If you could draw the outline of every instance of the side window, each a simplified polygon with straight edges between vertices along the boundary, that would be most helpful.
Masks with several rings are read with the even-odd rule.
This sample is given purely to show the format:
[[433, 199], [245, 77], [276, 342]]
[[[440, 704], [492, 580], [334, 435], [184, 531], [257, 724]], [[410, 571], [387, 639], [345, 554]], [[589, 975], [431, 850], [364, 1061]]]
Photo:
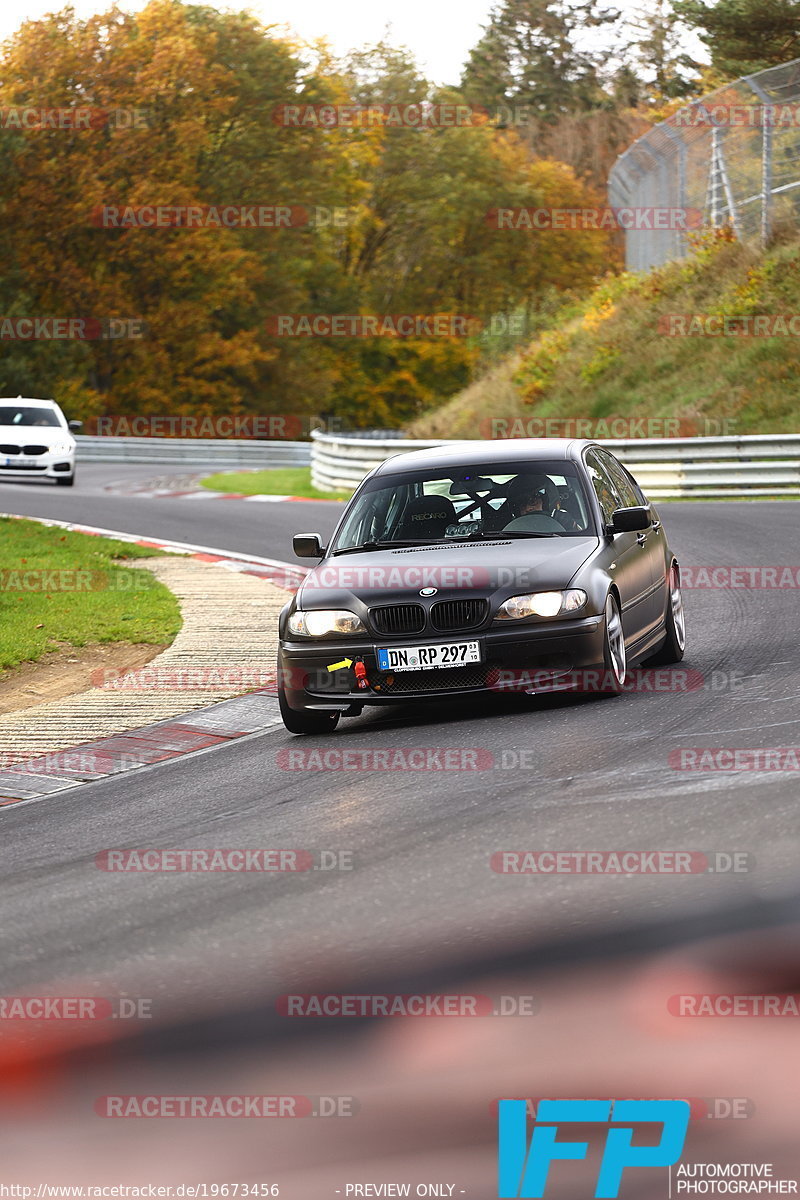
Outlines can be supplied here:
[[[649, 501], [633, 476], [627, 468], [622, 466], [620, 461], [620, 468], [633, 489], [633, 491], [637, 498], [637, 504], [649, 504]], [[614, 461], [619, 462], [619, 460]]]
[[597, 456], [609, 475], [622, 501], [622, 507], [636, 507], [644, 502], [640, 497], [638, 490], [618, 460], [609, 451], [600, 451]]
[[609, 475], [600, 461], [597, 453], [591, 450], [587, 452], [585, 460], [588, 473], [595, 491], [606, 523], [611, 523], [614, 509], [624, 507], [621, 497]]

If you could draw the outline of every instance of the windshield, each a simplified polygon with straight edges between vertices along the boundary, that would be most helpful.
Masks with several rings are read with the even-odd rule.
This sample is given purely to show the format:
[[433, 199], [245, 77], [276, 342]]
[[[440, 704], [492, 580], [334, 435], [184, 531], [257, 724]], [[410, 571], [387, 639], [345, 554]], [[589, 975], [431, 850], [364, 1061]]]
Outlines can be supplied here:
[[497, 537], [574, 537], [594, 533], [593, 520], [576, 467], [571, 462], [552, 462], [488, 464], [425, 473], [375, 477], [354, 502], [333, 547], [334, 554], [361, 547], [376, 548], [382, 545], [447, 543]]
[[30, 406], [8, 405], [0, 406], [0, 426], [8, 426], [29, 427], [33, 426], [62, 428], [58, 415], [53, 409]]

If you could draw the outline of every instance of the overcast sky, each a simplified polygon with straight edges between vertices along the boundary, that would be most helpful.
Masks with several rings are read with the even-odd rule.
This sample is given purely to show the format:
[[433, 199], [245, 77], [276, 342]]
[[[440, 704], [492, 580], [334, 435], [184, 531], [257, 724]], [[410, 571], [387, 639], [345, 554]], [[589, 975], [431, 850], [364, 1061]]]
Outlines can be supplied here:
[[[286, 23], [302, 38], [308, 40], [324, 37], [330, 41], [335, 52], [340, 53], [380, 40], [388, 25], [391, 43], [407, 45], [412, 49], [426, 75], [437, 82], [457, 83], [468, 52], [480, 36], [481, 25], [487, 21], [491, 0], [459, 0], [455, 3], [436, 4], [429, 0], [335, 0], [257, 0], [249, 5], [243, 0], [242, 5], [218, 5], [221, 9], [249, 7], [264, 23]], [[25, 19], [35, 19], [62, 7], [59, 0], [4, 0], [0, 7], [0, 38], [7, 38]], [[74, 0], [74, 8], [80, 17], [111, 7], [105, 0]], [[133, 12], [144, 4], [123, 2], [120, 7]]]
[[[304, 40], [327, 39], [337, 55], [376, 42], [387, 32], [391, 44], [409, 46], [426, 77], [437, 83], [457, 83], [469, 52], [480, 36], [482, 28], [488, 21], [492, 0], [446, 0], [443, 4], [428, 0], [318, 0], [255, 0], [250, 4], [243, 0], [241, 4], [217, 4], [218, 8], [250, 8], [264, 23], [281, 25], [292, 30]], [[8, 38], [26, 19], [35, 19], [62, 7], [68, 0], [3, 0], [0, 4], [0, 39]], [[72, 0], [79, 17], [110, 8], [110, 0]], [[632, 16], [644, 7], [640, 0], [616, 0], [613, 7]], [[119, 7], [133, 12], [142, 7], [145, 0], [122, 0]]]

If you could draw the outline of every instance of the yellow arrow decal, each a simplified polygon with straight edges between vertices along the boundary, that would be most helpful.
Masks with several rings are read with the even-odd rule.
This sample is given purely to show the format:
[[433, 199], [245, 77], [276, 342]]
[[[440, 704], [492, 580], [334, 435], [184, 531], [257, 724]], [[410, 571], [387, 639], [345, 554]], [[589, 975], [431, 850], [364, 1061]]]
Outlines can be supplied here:
[[326, 668], [330, 673], [344, 668], [349, 668], [352, 664], [353, 660], [346, 658], [338, 662], [330, 665]]

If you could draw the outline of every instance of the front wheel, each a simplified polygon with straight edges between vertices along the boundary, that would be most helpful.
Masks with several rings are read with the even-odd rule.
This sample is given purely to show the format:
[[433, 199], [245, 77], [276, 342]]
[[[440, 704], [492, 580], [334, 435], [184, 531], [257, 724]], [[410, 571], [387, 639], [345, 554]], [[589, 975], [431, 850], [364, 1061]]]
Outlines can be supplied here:
[[330, 712], [307, 710], [297, 710], [290, 708], [286, 699], [284, 690], [279, 684], [278, 693], [280, 715], [287, 730], [294, 734], [320, 734], [331, 733], [336, 728], [340, 715], [338, 711]]
[[56, 485], [64, 487], [70, 487], [74, 485], [75, 475], [74, 471], [68, 476], [56, 476]]
[[668, 665], [680, 662], [684, 658], [685, 644], [685, 616], [680, 585], [678, 568], [674, 563], [670, 569], [669, 586], [665, 619], [665, 640], [661, 647], [648, 661], [648, 665]]
[[608, 594], [605, 609], [604, 655], [604, 676], [603, 695], [616, 696], [622, 692], [627, 676], [627, 658], [621, 614], [618, 601], [612, 592]]

